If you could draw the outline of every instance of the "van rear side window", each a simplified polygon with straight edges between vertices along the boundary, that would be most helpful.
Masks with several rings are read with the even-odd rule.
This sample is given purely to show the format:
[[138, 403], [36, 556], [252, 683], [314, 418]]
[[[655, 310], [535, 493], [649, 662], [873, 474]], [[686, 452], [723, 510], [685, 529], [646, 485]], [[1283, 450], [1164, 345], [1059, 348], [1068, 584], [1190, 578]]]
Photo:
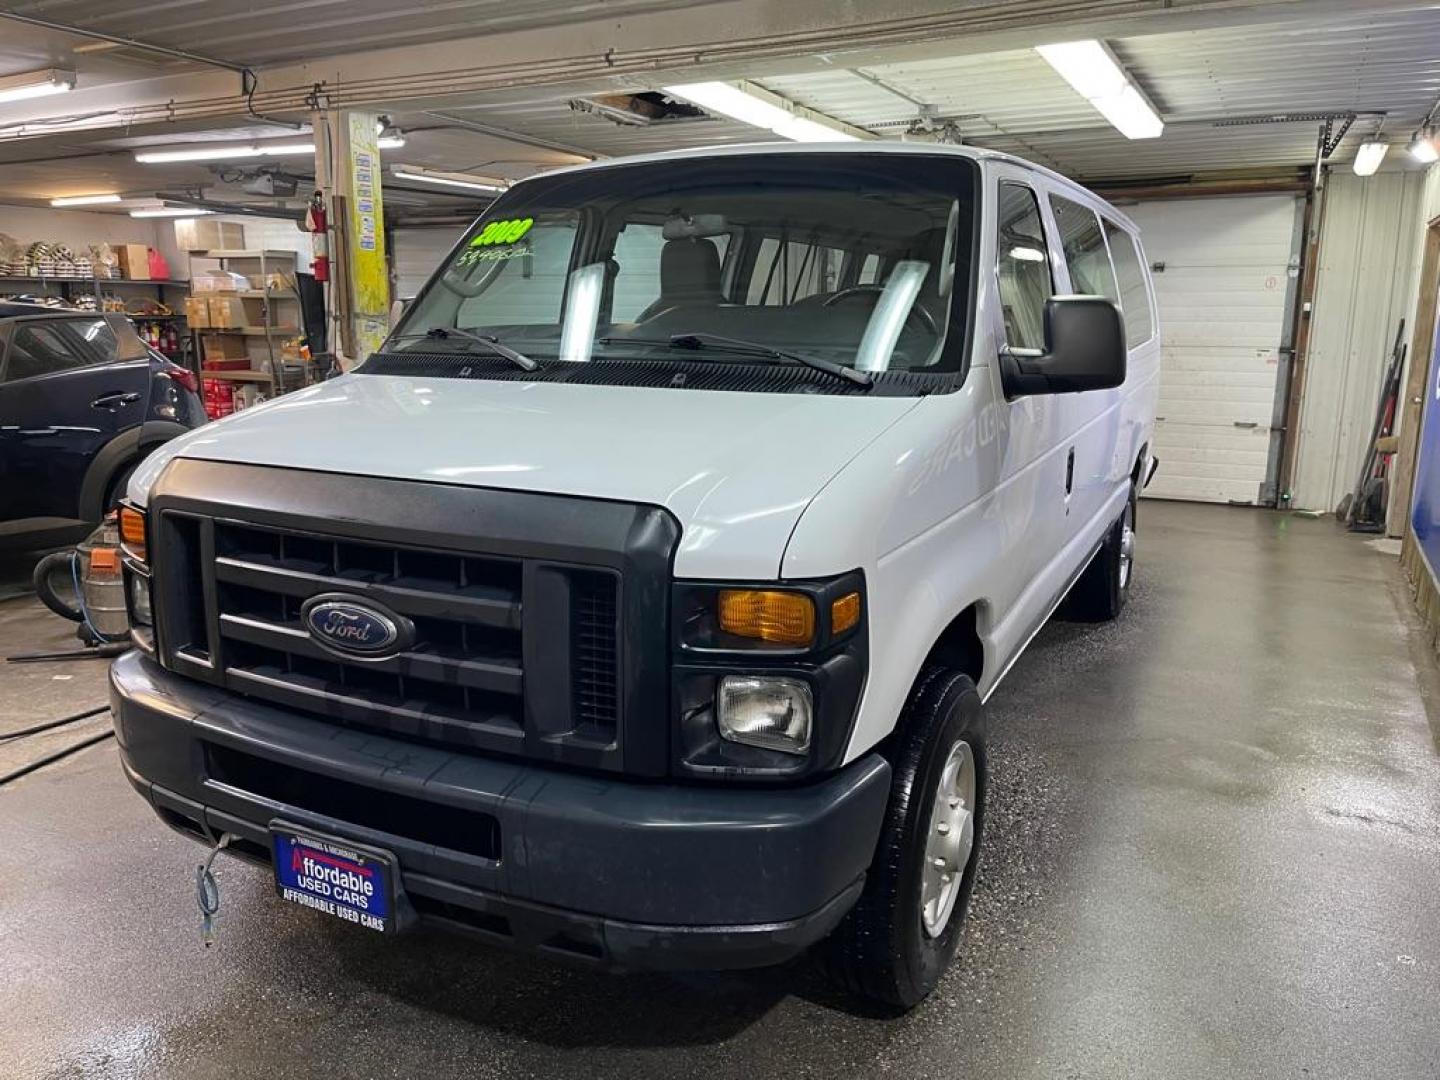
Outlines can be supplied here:
[[1080, 204], [1052, 194], [1051, 202], [1070, 274], [1072, 290], [1076, 293], [1103, 296], [1118, 304], [1120, 297], [1098, 218], [1095, 212]]
[[1122, 228], [1107, 220], [1104, 224], [1119, 287], [1120, 303], [1125, 321], [1127, 345], [1133, 348], [1149, 340], [1153, 335], [1154, 322], [1143, 268], [1133, 237]]

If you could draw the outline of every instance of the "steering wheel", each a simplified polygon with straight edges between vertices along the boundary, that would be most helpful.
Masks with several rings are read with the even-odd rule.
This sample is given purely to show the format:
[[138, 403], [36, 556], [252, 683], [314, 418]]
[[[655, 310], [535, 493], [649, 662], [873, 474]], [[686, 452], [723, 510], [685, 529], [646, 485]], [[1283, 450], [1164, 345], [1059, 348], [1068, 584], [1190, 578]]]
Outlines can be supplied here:
[[[877, 298], [884, 290], [884, 286], [876, 284], [863, 284], [849, 287], [840, 290], [825, 300], [823, 306], [828, 308], [842, 302], [846, 302], [873, 293]], [[939, 336], [939, 326], [933, 314], [921, 304], [913, 304], [906, 316], [906, 321], [913, 317], [919, 319], [925, 329], [933, 336]]]

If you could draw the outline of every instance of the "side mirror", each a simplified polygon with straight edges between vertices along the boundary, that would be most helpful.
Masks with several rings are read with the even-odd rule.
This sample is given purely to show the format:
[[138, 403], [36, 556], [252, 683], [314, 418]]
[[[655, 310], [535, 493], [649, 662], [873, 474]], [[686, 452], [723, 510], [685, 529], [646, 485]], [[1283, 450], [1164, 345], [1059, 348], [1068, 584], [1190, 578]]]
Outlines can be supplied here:
[[1068, 393], [1113, 388], [1122, 385], [1126, 376], [1127, 349], [1122, 315], [1114, 303], [1100, 296], [1055, 296], [1047, 300], [1044, 315], [1046, 351], [1005, 349], [1001, 356], [1004, 387], [1009, 396]]

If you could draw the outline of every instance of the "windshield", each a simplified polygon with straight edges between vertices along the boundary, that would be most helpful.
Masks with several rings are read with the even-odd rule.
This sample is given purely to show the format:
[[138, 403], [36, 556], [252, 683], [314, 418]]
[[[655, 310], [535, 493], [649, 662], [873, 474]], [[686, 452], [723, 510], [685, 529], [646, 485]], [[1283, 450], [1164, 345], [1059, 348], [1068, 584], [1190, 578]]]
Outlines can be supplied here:
[[875, 152], [758, 154], [706, 157], [584, 170], [527, 181], [500, 198], [472, 228], [414, 304], [386, 346], [386, 352], [485, 351], [472, 335], [488, 337], [543, 365], [619, 360], [671, 363], [821, 360], [869, 373], [959, 370], [965, 334], [974, 210], [974, 166], [967, 158]]

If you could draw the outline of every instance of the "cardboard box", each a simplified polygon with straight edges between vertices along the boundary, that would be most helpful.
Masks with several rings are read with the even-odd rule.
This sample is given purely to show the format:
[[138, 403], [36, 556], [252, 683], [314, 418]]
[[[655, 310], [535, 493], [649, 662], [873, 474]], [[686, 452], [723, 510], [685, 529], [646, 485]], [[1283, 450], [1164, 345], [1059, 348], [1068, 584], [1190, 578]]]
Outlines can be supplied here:
[[250, 281], [245, 275], [234, 272], [221, 270], [209, 270], [195, 274], [191, 281], [192, 292], [196, 294], [234, 292], [250, 289]]
[[149, 248], [143, 244], [118, 244], [113, 246], [124, 278], [131, 280], [150, 280], [149, 257]]
[[186, 298], [184, 304], [186, 320], [191, 329], [203, 329], [211, 326], [208, 300], [204, 297], [191, 296]]
[[245, 360], [248, 367], [249, 352], [246, 338], [240, 335], [217, 333], [202, 334], [201, 340], [204, 365], [209, 365], [211, 361], [222, 360]]
[[264, 311], [264, 301], [259, 298], [244, 298], [232, 294], [217, 293], [209, 295], [210, 324], [215, 327], [240, 327], [263, 326], [265, 322]]
[[178, 219], [174, 223], [177, 245], [183, 251], [196, 251], [213, 249], [240, 250], [245, 248], [244, 228], [240, 223], [219, 221], [206, 217]]

